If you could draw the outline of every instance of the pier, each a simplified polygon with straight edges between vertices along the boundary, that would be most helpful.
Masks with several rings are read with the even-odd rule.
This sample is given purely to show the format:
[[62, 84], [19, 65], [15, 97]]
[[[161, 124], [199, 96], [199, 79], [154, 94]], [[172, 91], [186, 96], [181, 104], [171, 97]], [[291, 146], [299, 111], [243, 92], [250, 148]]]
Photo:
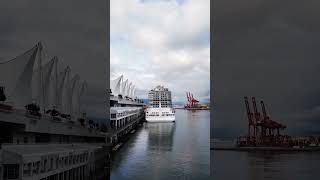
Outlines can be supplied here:
[[143, 101], [135, 96], [135, 92], [136, 88], [128, 79], [124, 81], [123, 78], [123, 75], [115, 79], [110, 81], [110, 118], [110, 127], [106, 135], [107, 137], [107, 142], [111, 144], [115, 152], [121, 145], [129, 136], [131, 131], [132, 132], [140, 126], [138, 125], [143, 123], [145, 119], [145, 105]]
[[111, 116], [110, 120], [110, 124], [111, 128], [109, 132], [108, 130], [107, 137], [109, 138], [108, 142], [109, 142], [114, 145], [115, 145], [120, 141], [128, 134], [133, 130], [138, 127], [138, 125], [142, 123], [145, 119], [144, 110], [142, 107], [111, 107], [110, 112], [111, 110], [110, 116]]

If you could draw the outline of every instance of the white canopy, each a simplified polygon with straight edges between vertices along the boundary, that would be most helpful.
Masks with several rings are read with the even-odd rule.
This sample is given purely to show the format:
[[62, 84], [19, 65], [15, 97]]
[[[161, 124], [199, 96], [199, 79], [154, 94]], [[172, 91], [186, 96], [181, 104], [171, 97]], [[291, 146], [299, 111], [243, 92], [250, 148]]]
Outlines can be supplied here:
[[110, 87], [112, 94], [116, 96], [118, 95], [127, 96], [131, 98], [134, 98], [135, 94], [135, 85], [127, 79], [124, 82], [123, 79], [123, 75], [121, 75], [121, 76], [113, 80], [110, 80]]
[[70, 114], [76, 117], [80, 115], [80, 98], [84, 93], [87, 85], [84, 83], [80, 85], [79, 82], [80, 78], [79, 75], [74, 75], [70, 81], [71, 71], [70, 66], [64, 67], [62, 65], [62, 70], [58, 70], [58, 58], [54, 57], [46, 63], [42, 64], [44, 59], [41, 54], [42, 50], [42, 46], [40, 42], [37, 45], [23, 54], [11, 60], [4, 62], [0, 62], [0, 86], [5, 87], [5, 94], [7, 97], [7, 102], [11, 102], [16, 107], [20, 108], [33, 102], [39, 105], [41, 110], [46, 110], [55, 107], [61, 112], [66, 114]]

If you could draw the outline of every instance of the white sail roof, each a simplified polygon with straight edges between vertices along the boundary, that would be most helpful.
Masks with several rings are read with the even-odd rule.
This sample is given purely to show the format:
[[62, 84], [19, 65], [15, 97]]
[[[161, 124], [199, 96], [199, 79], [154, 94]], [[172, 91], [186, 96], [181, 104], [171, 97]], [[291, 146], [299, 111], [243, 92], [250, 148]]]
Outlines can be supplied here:
[[117, 78], [113, 80], [110, 80], [110, 87], [112, 94], [117, 96], [117, 95], [121, 94], [122, 96], [126, 96], [132, 98], [134, 98], [135, 94], [135, 85], [127, 79], [124, 82], [123, 79], [123, 75], [122, 75]]
[[35, 62], [37, 53], [40, 47], [40, 43], [33, 47], [33, 48], [21, 55], [9, 61], [0, 63], [0, 86], [5, 86], [5, 94], [7, 95], [8, 101], [10, 101], [19, 107], [23, 106], [31, 101], [31, 88], [30, 83], [31, 85], [33, 67]]
[[135, 85], [133, 85], [130, 91], [130, 93], [129, 97], [134, 98]]
[[33, 71], [31, 89], [32, 87], [32, 99], [38, 104], [46, 108], [48, 104], [49, 88], [50, 83], [51, 81], [51, 77], [55, 61], [55, 59], [53, 58], [47, 63], [41, 67], [41, 71], [39, 68]]
[[77, 99], [78, 95], [78, 91], [79, 87], [78, 86], [78, 82], [80, 78], [79, 75], [75, 75], [72, 79], [70, 83], [69, 96], [69, 100], [68, 98], [69, 102], [68, 101], [69, 105], [69, 114], [70, 114], [74, 117], [78, 117], [75, 115], [78, 113], [73, 111], [78, 109], [77, 105], [78, 107], [78, 101], [77, 103], [78, 97]]
[[122, 92], [120, 93], [124, 96], [126, 96], [127, 89], [128, 83], [128, 78], [123, 84], [122, 88]]
[[52, 60], [53, 62], [51, 74], [50, 74], [47, 79], [48, 84], [46, 89], [45, 102], [45, 109], [51, 109], [55, 107], [57, 107], [58, 103], [58, 68], [57, 70], [58, 62], [58, 58], [55, 56]]
[[130, 97], [130, 93], [132, 86], [132, 82], [130, 82], [127, 88], [126, 95], [126, 96]]
[[79, 93], [78, 100], [79, 104], [78, 108], [79, 116], [81, 116], [81, 114], [83, 111], [84, 113], [86, 108], [84, 103], [82, 103], [83, 99], [83, 97], [88, 88], [87, 84], [86, 82], [82, 82], [79, 86]]
[[[85, 82], [81, 84], [79, 82], [80, 78], [79, 75], [74, 75], [70, 81], [71, 71], [69, 67], [70, 66], [64, 67], [61, 62], [58, 65], [58, 58], [54, 57], [45, 64], [42, 64], [43, 60], [47, 59], [42, 57], [42, 47], [41, 43], [39, 43], [28, 51], [21, 55], [11, 60], [4, 62], [0, 62], [0, 86], [5, 87], [5, 94], [7, 97], [7, 102], [12, 102], [13, 105], [20, 108], [33, 102], [39, 105], [41, 110], [56, 108], [63, 113], [72, 115], [75, 118], [79, 117], [81, 108], [80, 101], [87, 88], [87, 84]], [[121, 87], [121, 82], [118, 82], [116, 87], [120, 93]]]
[[121, 94], [122, 84], [123, 79], [123, 75], [121, 75], [121, 76], [115, 79], [116, 80], [111, 80], [110, 82], [110, 86], [112, 93], [112, 94], [116, 95]]

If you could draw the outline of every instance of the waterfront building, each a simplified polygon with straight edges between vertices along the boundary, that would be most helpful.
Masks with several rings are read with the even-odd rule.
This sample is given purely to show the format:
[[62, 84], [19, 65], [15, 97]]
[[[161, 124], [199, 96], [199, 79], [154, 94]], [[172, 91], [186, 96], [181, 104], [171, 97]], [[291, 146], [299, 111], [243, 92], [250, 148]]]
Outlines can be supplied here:
[[136, 128], [144, 121], [144, 113], [145, 105], [143, 101], [135, 96], [135, 89], [136, 91], [135, 85], [127, 79], [126, 81], [123, 81], [123, 74], [121, 76], [115, 79], [110, 81], [110, 130], [108, 133], [108, 142], [114, 145], [118, 144], [121, 139], [123, 138]]
[[123, 127], [134, 120], [138, 118], [143, 112], [143, 108], [141, 107], [111, 107], [110, 111], [111, 117], [110, 116], [111, 124], [111, 128], [118, 129]]
[[80, 82], [80, 76], [76, 74], [72, 75], [70, 66], [58, 68], [58, 58], [54, 57], [48, 61], [43, 55], [43, 48], [40, 42], [37, 45], [21, 55], [11, 60], [0, 63], [0, 176], [0, 180], [13, 179], [21, 180], [30, 179], [75, 179], [104, 179], [108, 165], [109, 159], [110, 146], [106, 141], [106, 133], [102, 131], [101, 125], [87, 118], [85, 111], [81, 105], [82, 96], [86, 91], [86, 82]]

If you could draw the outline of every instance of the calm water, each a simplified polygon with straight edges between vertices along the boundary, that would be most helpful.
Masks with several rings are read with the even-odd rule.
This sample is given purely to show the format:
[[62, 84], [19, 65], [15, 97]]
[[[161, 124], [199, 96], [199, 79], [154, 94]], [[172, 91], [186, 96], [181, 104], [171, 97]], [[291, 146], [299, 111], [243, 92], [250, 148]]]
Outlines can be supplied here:
[[217, 180], [287, 180], [316, 180], [320, 179], [320, 153], [317, 152], [313, 153], [298, 152], [284, 153], [274, 153], [252, 152], [245, 152], [223, 151], [211, 151], [211, 161], [212, 179]]
[[210, 147], [209, 143], [210, 129], [210, 111], [200, 111], [192, 112], [184, 110], [176, 110], [176, 123], [145, 123], [143, 127], [136, 132], [130, 139], [116, 154], [112, 163], [111, 180], [137, 180], [141, 179], [170, 180], [180, 179], [193, 180], [205, 180], [210, 179]]

